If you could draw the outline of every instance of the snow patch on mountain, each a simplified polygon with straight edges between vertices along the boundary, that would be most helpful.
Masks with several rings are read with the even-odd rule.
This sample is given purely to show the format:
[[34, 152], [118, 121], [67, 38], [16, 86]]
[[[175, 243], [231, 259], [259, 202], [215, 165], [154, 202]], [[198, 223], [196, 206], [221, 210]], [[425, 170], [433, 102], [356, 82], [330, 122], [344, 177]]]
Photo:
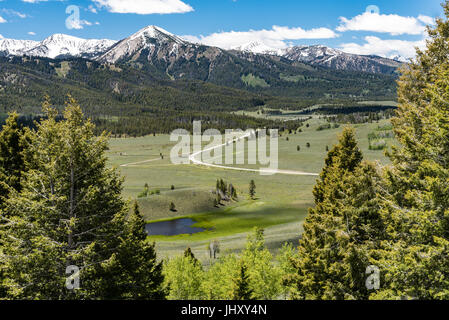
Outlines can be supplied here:
[[30, 40], [17, 40], [4, 38], [0, 38], [0, 55], [6, 56], [15, 55], [23, 55], [24, 52], [33, 48], [38, 45], [39, 42]]
[[53, 58], [61, 56], [82, 57], [91, 57], [105, 51], [117, 41], [102, 39], [104, 40], [90, 39], [88, 40], [62, 34], [55, 34], [45, 39], [32, 49], [25, 52], [26, 55]]
[[37, 41], [26, 40], [0, 39], [0, 53], [7, 56], [11, 55], [22, 56], [33, 56], [50, 58], [65, 57], [81, 57], [88, 58], [99, 54], [105, 51], [117, 41], [102, 39], [104, 40], [90, 39], [88, 40], [62, 34], [55, 34], [39, 42]]
[[239, 46], [231, 48], [233, 50], [258, 54], [278, 55], [282, 55], [284, 50], [282, 49], [276, 49], [259, 42], [251, 42], [246, 44]]

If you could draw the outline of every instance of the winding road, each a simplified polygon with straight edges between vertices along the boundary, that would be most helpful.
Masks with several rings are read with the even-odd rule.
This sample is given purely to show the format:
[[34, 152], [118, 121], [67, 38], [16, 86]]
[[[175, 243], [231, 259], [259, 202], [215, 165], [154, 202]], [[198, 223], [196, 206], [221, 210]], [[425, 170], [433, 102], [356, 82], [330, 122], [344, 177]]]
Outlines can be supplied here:
[[[201, 159], [197, 159], [197, 156], [200, 156], [202, 153], [226, 146], [227, 143], [223, 143], [223, 144], [215, 146], [193, 153], [189, 155], [189, 159], [193, 164], [203, 166], [223, 169], [227, 170], [231, 170], [245, 172], [254, 172], [266, 175], [271, 175], [278, 174], [287, 175], [310, 176], [319, 176], [319, 173], [311, 173], [300, 171], [288, 170], [263, 168], [257, 169], [244, 168], [238, 167], [233, 167], [221, 165], [207, 163], [202, 161]], [[121, 167], [127, 167], [146, 163], [156, 161], [163, 160], [160, 158], [154, 158], [156, 159], [144, 160], [144, 161], [122, 164]], [[246, 139], [252, 135], [248, 133], [234, 139], [232, 142], [233, 143], [240, 140], [238, 139]]]
[[[254, 172], [263, 174], [268, 175], [280, 174], [287, 175], [314, 176], [320, 176], [316, 173], [311, 173], [300, 171], [287, 170], [275, 169], [266, 169], [268, 168], [254, 169], [246, 168], [232, 167], [214, 164], [206, 163], [201, 160], [196, 158], [198, 156], [207, 151], [211, 151], [218, 148], [221, 148], [227, 144], [227, 143], [215, 146], [190, 154], [189, 159], [193, 164], [209, 167], [211, 167], [229, 170], [249, 172]], [[252, 135], [249, 133], [239, 137], [235, 138], [232, 142], [233, 143], [240, 139], [244, 139], [249, 137]]]

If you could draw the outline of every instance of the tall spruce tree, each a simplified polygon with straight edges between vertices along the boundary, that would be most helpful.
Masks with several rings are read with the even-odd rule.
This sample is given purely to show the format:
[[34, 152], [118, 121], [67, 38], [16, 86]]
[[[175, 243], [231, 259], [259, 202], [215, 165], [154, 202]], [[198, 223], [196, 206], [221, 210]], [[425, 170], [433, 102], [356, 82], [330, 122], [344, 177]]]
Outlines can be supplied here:
[[447, 60], [449, 53], [449, 2], [445, 1], [444, 7], [446, 19], [437, 19], [436, 27], [429, 30], [430, 37], [425, 51], [418, 51], [417, 59], [404, 69], [399, 84], [399, 106], [397, 115], [393, 120], [395, 133], [400, 145], [391, 152], [392, 168], [386, 171], [386, 179], [390, 195], [383, 199], [384, 216], [389, 218], [389, 240], [384, 243], [382, 255], [377, 263], [382, 275], [381, 290], [372, 298], [393, 299], [403, 298], [432, 299], [449, 299], [449, 243], [449, 115], [449, 66]]
[[252, 298], [253, 292], [249, 284], [249, 276], [247, 272], [247, 268], [244, 263], [241, 263], [240, 267], [240, 271], [238, 275], [234, 280], [233, 278], [232, 300], [251, 300]]
[[[139, 207], [137, 202], [135, 202], [132, 212], [130, 213], [124, 226], [124, 231], [120, 237], [120, 244], [113, 256], [101, 265], [101, 282], [97, 287], [102, 289], [99, 295], [107, 299], [158, 300], [165, 299], [167, 294], [166, 289], [163, 284], [164, 280], [162, 272], [162, 262], [158, 263], [154, 244], [146, 242], [147, 235], [145, 228], [145, 222], [140, 212]], [[98, 277], [100, 273], [94, 275]]]
[[[121, 197], [122, 181], [115, 169], [108, 169], [106, 165], [107, 135], [94, 136], [92, 123], [84, 119], [80, 106], [70, 96], [67, 102], [62, 121], [56, 121], [58, 112], [45, 102], [43, 108], [46, 117], [30, 135], [29, 152], [30, 170], [25, 174], [21, 192], [13, 192], [7, 203], [2, 219], [7, 224], [2, 230], [0, 260], [5, 261], [4, 269], [9, 298], [36, 299], [77, 299], [138, 298], [161, 297], [157, 289], [160, 285], [160, 266], [155, 263], [154, 247], [144, 245], [143, 221], [136, 211], [127, 221], [128, 207]], [[81, 287], [77, 290], [67, 290], [66, 285], [66, 268], [72, 266], [79, 268]], [[104, 292], [105, 282], [114, 294]], [[118, 275], [125, 278], [119, 282]], [[144, 287], [154, 285], [152, 290]], [[141, 280], [149, 281], [142, 285]]]
[[23, 173], [26, 169], [24, 149], [25, 147], [25, 138], [26, 136], [24, 130], [19, 126], [17, 113], [10, 113], [5, 124], [0, 132], [0, 209], [2, 204], [9, 196], [11, 188], [19, 192], [21, 188], [21, 180]]
[[325, 162], [326, 164], [314, 189], [316, 207], [310, 209], [304, 225], [304, 232], [299, 244], [298, 255], [292, 260], [295, 273], [288, 276], [285, 282], [288, 286], [294, 284], [296, 289], [292, 294], [292, 299], [368, 299], [369, 293], [365, 285], [364, 276], [366, 269], [370, 264], [370, 256], [373, 250], [379, 246], [377, 239], [382, 238], [383, 223], [379, 211], [379, 202], [376, 198], [380, 182], [380, 178], [374, 165], [362, 161], [362, 154], [357, 146], [353, 129], [345, 128], [339, 139], [339, 143], [331, 149]]
[[[17, 113], [10, 113], [5, 124], [0, 132], [0, 217], [5, 214], [1, 212], [5, 202], [9, 197], [12, 191], [20, 191], [22, 176], [26, 169], [24, 149], [26, 135], [23, 129], [19, 126]], [[0, 258], [0, 298], [5, 297], [7, 289], [3, 284], [5, 275], [4, 272], [5, 264]], [[0, 230], [6, 221], [0, 219]], [[2, 251], [1, 246], [1, 239], [0, 242], [0, 256]]]

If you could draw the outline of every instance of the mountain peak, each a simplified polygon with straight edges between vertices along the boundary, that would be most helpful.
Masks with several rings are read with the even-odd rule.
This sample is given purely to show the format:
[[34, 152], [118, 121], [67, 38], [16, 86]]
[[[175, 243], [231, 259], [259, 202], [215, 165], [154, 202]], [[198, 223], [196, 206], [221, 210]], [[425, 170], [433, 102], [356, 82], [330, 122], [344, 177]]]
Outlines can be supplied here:
[[137, 38], [141, 38], [145, 40], [144, 38], [151, 38], [156, 39], [160, 41], [172, 41], [178, 43], [185, 43], [185, 41], [179, 37], [171, 33], [160, 27], [154, 25], [150, 25], [150, 26], [145, 27], [140, 30], [126, 39], [124, 40], [133, 40]]
[[138, 55], [143, 52], [149, 50], [150, 54], [155, 52], [156, 48], [166, 47], [170, 47], [170, 52], [175, 53], [180, 45], [188, 45], [189, 43], [177, 36], [155, 25], [151, 25], [141, 29], [139, 31], [115, 44], [108, 52], [98, 58], [101, 61], [105, 61], [111, 63], [115, 63], [120, 60], [133, 56]]

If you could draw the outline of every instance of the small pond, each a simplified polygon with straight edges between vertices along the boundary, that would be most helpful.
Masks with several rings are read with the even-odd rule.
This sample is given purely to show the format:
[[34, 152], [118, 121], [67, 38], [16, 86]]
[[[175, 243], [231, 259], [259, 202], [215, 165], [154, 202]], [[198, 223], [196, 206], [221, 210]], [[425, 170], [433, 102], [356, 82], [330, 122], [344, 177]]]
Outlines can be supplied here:
[[193, 234], [202, 232], [207, 230], [200, 228], [192, 227], [196, 222], [191, 219], [184, 218], [186, 219], [179, 219], [168, 221], [164, 221], [152, 223], [146, 225], [146, 230], [148, 234], [153, 236], [156, 235], [172, 236], [184, 234]]

